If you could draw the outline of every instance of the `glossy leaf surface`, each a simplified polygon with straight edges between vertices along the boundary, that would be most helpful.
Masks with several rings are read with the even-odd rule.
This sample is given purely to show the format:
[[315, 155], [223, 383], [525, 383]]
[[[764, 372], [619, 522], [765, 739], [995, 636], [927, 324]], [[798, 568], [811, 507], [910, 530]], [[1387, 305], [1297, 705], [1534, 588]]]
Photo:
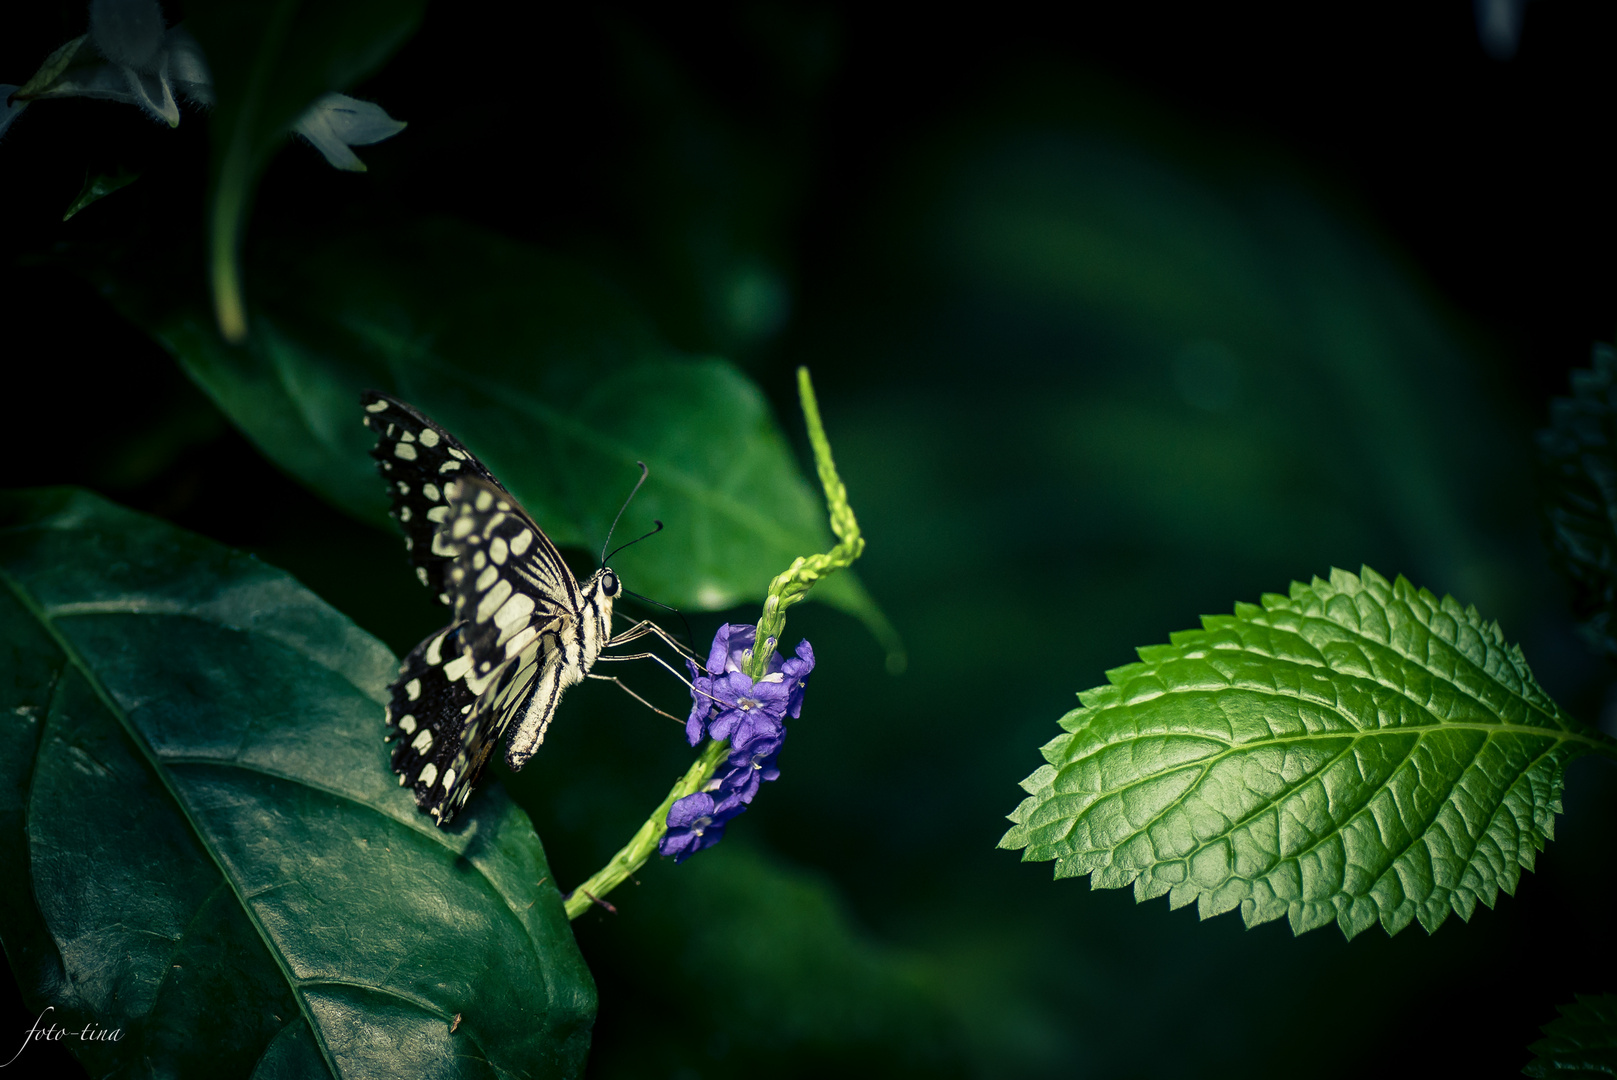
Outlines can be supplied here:
[[1361, 577], [1341, 571], [1225, 615], [1204, 617], [1204, 629], [1174, 634], [1169, 645], [1140, 649], [1141, 662], [1108, 672], [1109, 685], [1079, 695], [1082, 706], [1061, 719], [1065, 733], [1042, 748], [1047, 764], [1022, 783], [1028, 792], [1000, 846], [1024, 849], [1024, 860], [1057, 860], [1056, 877], [1090, 875], [1093, 887], [1133, 886], [1139, 901], [1166, 894], [1175, 908], [1195, 901], [1202, 918], [1239, 908], [1249, 927], [1285, 915], [1297, 934], [1336, 921], [1349, 938], [1378, 922], [1391, 934], [1415, 920], [1431, 932], [1453, 911], [1468, 919], [1478, 902], [1491, 906], [1500, 890], [1510, 893], [1552, 833], [1566, 762], [1591, 748], [1611, 753], [1612, 742], [1564, 713], [1535, 682], [1520, 652], [1474, 610], [1365, 568]]
[[0, 840], [10, 872], [0, 888], [5, 946], [28, 1002], [74, 1028], [122, 1029], [122, 1040], [73, 1045], [90, 1071], [164, 1075], [507, 1076], [576, 1075], [583, 1067], [595, 996], [530, 821], [492, 782], [480, 792], [463, 827], [438, 831], [393, 781], [382, 736], [381, 707], [395, 664], [389, 651], [280, 570], [76, 490], [53, 489], [8, 495], [0, 503], [0, 666], [6, 779], [0, 790]]

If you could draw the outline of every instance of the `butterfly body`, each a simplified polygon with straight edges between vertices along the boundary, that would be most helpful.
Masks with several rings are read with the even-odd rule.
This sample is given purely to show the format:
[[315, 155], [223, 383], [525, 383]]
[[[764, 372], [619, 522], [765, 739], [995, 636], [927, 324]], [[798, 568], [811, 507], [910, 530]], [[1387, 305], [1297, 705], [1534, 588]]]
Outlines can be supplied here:
[[391, 688], [386, 717], [395, 746], [392, 764], [402, 784], [412, 786], [418, 807], [445, 825], [464, 804], [500, 740], [509, 733], [505, 760], [520, 770], [542, 742], [563, 693], [586, 677], [611, 638], [613, 603], [623, 590], [615, 572], [604, 566], [581, 585], [544, 532], [482, 464], [443, 429], [405, 403], [370, 391], [363, 396], [367, 425], [379, 435], [372, 454], [389, 486], [393, 517], [401, 524], [418, 577], [454, 610], [452, 622], [420, 643], [405, 659]]

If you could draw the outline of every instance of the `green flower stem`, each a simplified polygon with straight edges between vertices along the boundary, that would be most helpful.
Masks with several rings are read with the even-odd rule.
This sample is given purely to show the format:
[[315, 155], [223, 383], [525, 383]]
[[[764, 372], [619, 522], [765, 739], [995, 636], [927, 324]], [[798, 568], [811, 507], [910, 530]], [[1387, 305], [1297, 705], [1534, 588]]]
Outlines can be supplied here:
[[638, 871], [657, 849], [658, 842], [665, 831], [667, 815], [674, 801], [699, 791], [708, 783], [724, 758], [728, 747], [728, 741], [711, 742], [629, 841], [608, 863], [572, 892], [565, 901], [565, 910], [569, 919], [575, 919], [590, 908], [595, 900], [603, 897]]
[[758, 624], [757, 645], [746, 672], [754, 681], [766, 674], [768, 661], [785, 626], [785, 609], [805, 598], [815, 582], [839, 569], [848, 567], [862, 554], [865, 544], [842, 482], [836, 470], [829, 443], [825, 433], [807, 367], [799, 367], [798, 374], [800, 398], [820, 480], [825, 492], [832, 530], [839, 541], [829, 552], [798, 558], [770, 584]]
[[[797, 369], [800, 397], [819, 476], [826, 495], [831, 527], [839, 542], [827, 553], [798, 558], [770, 583], [758, 625], [757, 644], [746, 665], [748, 676], [755, 680], [766, 674], [768, 661], [785, 627], [785, 609], [804, 598], [820, 578], [852, 564], [863, 552], [865, 543], [834, 464], [807, 368]], [[700, 791], [711, 779], [728, 751], [729, 741], [712, 741], [623, 848], [601, 869], [573, 891], [565, 901], [565, 913], [573, 920], [639, 870], [657, 849], [671, 806], [679, 799]]]

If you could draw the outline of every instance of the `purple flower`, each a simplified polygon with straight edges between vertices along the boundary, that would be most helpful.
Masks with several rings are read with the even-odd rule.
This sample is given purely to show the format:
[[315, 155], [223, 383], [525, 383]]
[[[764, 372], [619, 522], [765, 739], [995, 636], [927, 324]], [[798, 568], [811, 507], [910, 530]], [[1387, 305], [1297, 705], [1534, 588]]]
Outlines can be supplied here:
[[780, 775], [776, 761], [778, 746], [768, 753], [733, 752], [706, 788], [715, 795], [719, 808], [741, 807], [751, 803], [763, 782], [776, 780]]
[[[806, 681], [814, 666], [815, 661], [812, 648], [805, 638], [798, 645], [795, 657], [784, 661], [781, 668], [781, 674], [788, 687], [788, 713], [793, 719], [799, 718], [806, 690]], [[771, 667], [775, 658], [771, 657]]]
[[710, 793], [700, 792], [677, 800], [670, 808], [667, 821], [668, 830], [659, 841], [659, 853], [664, 856], [673, 856], [677, 865], [698, 851], [714, 845], [722, 838], [727, 822], [745, 809], [743, 804], [720, 806]]
[[686, 732], [689, 745], [696, 746], [706, 734], [706, 725], [713, 712], [714, 700], [712, 692], [712, 678], [702, 674], [694, 661], [686, 660], [686, 665], [691, 675], [691, 693], [693, 704], [686, 726]]
[[755, 682], [739, 670], [712, 679], [712, 690], [719, 713], [709, 722], [708, 735], [715, 740], [728, 740], [737, 748], [748, 747], [762, 740], [777, 740], [783, 735], [783, 721], [788, 705], [788, 687], [778, 675], [766, 677]]
[[728, 755], [703, 791], [677, 800], [669, 810], [666, 832], [659, 842], [659, 852], [680, 862], [721, 839], [725, 825], [753, 801], [762, 783], [779, 778], [777, 758], [786, 734], [785, 718], [800, 716], [808, 676], [815, 665], [813, 650], [806, 640], [799, 643], [795, 656], [788, 658], [772, 652], [763, 677], [755, 681], [745, 672], [756, 638], [756, 626], [728, 623], [715, 634], [704, 674], [695, 661], [686, 661], [691, 675], [693, 706], [686, 725], [687, 738], [693, 747], [705, 737], [730, 743]]
[[695, 747], [703, 735], [744, 745], [771, 735], [785, 716], [800, 717], [807, 677], [814, 667], [813, 651], [807, 640], [800, 642], [795, 657], [785, 658], [777, 650], [771, 653], [765, 675], [754, 683], [743, 670], [751, 657], [756, 638], [756, 626], [744, 624], [725, 624], [715, 635], [707, 662], [707, 675], [700, 675], [694, 662], [686, 661], [692, 675], [693, 706], [687, 724], [687, 740]]

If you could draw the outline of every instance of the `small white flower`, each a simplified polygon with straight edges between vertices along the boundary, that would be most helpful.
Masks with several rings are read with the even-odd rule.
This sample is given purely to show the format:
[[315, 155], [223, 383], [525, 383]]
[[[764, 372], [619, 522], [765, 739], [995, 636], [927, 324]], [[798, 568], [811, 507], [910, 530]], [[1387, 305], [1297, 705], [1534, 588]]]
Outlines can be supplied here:
[[[158, 0], [89, 0], [89, 33], [58, 48], [23, 87], [0, 85], [0, 135], [32, 100], [69, 97], [89, 97], [133, 104], [172, 127], [179, 124], [178, 96], [209, 107], [215, 100], [211, 75], [199, 43], [182, 27], [166, 28]], [[365, 166], [349, 147], [376, 143], [402, 131], [406, 124], [392, 119], [380, 106], [331, 92], [318, 99], [297, 121], [293, 130], [310, 141], [335, 168], [364, 172]]]
[[302, 115], [294, 126], [294, 130], [313, 144], [333, 167], [347, 171], [366, 171], [366, 165], [348, 148], [355, 146], [375, 144], [394, 135], [406, 128], [406, 123], [392, 119], [380, 106], [337, 93], [328, 93], [320, 98]]
[[118, 101], [134, 105], [173, 128], [180, 122], [175, 90], [206, 103], [211, 97], [211, 83], [194, 40], [183, 29], [166, 30], [157, 0], [91, 0], [89, 12], [89, 32], [58, 49], [18, 93], [24, 101], [76, 96]]

